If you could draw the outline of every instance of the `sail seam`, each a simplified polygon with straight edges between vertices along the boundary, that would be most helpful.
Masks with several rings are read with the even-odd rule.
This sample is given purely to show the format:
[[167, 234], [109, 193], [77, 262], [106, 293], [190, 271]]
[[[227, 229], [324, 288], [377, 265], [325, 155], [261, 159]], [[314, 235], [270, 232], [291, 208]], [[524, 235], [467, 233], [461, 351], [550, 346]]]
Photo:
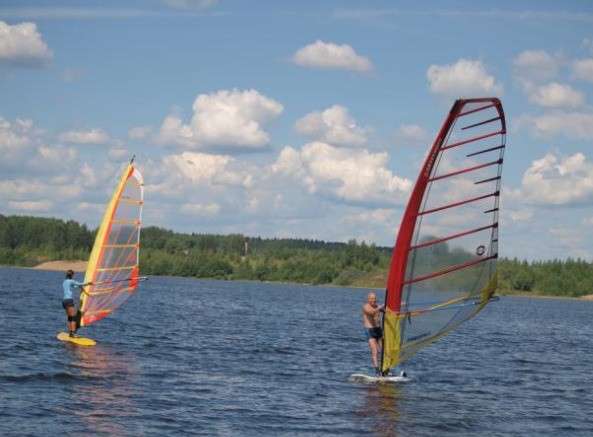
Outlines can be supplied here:
[[449, 273], [453, 272], [479, 264], [497, 258], [499, 254], [495, 254], [484, 258], [481, 258], [452, 266], [445, 269], [428, 274], [404, 281], [405, 286], [406, 285], [434, 278]]
[[423, 211], [417, 214], [420, 216], [447, 209], [485, 199], [490, 197], [494, 197], [499, 196], [499, 191], [496, 192], [472, 198], [466, 200], [453, 203], [449, 204], [439, 207]]
[[432, 240], [410, 247], [410, 250], [413, 250], [429, 246], [451, 240], [457, 238], [469, 235], [483, 231], [489, 229], [498, 227], [498, 223], [494, 223], [494, 224], [477, 228], [470, 230], [458, 233], [445, 237]]

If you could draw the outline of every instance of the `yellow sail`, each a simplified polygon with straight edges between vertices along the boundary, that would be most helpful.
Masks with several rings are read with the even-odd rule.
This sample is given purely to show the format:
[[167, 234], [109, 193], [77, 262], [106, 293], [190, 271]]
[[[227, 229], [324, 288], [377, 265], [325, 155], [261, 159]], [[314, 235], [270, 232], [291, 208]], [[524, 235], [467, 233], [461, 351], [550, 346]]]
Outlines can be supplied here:
[[81, 295], [81, 326], [87, 326], [107, 316], [127, 300], [130, 295], [137, 289], [139, 278], [139, 257], [141, 218], [143, 199], [143, 177], [131, 162], [124, 171], [117, 187], [108, 205], [96, 236], [95, 242], [89, 259], [84, 282], [93, 284], [87, 285]]

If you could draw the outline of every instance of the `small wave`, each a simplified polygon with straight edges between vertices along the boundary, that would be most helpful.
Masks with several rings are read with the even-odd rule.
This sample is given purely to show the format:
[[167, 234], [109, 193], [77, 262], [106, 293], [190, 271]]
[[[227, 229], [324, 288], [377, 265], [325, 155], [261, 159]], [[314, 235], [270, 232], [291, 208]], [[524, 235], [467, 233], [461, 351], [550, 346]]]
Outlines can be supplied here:
[[39, 373], [34, 373], [19, 375], [0, 375], [0, 381], [7, 382], [19, 383], [41, 381], [55, 382], [80, 381], [85, 380], [100, 379], [102, 378], [90, 375], [79, 375], [66, 372], [59, 372], [51, 373], [37, 372]]

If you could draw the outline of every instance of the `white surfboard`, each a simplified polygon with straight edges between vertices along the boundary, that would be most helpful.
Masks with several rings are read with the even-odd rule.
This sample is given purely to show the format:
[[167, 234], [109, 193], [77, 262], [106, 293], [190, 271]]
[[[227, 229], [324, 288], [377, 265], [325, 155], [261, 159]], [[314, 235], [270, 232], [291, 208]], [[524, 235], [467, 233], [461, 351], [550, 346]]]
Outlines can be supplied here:
[[400, 375], [378, 376], [373, 376], [359, 373], [351, 374], [348, 379], [350, 382], [365, 383], [402, 383], [411, 381], [410, 377]]

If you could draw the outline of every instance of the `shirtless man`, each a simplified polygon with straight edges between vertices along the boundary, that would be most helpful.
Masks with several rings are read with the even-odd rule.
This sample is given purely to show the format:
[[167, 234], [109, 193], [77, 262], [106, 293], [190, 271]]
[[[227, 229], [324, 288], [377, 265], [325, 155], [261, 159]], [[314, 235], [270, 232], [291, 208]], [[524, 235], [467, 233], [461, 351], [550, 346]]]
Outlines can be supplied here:
[[381, 313], [384, 312], [384, 305], [378, 305], [376, 295], [374, 292], [370, 292], [367, 297], [367, 303], [364, 304], [362, 308], [363, 318], [363, 323], [370, 348], [372, 363], [377, 374], [381, 374], [378, 363], [378, 356], [379, 352], [382, 347], [382, 340], [383, 334], [381, 326]]

